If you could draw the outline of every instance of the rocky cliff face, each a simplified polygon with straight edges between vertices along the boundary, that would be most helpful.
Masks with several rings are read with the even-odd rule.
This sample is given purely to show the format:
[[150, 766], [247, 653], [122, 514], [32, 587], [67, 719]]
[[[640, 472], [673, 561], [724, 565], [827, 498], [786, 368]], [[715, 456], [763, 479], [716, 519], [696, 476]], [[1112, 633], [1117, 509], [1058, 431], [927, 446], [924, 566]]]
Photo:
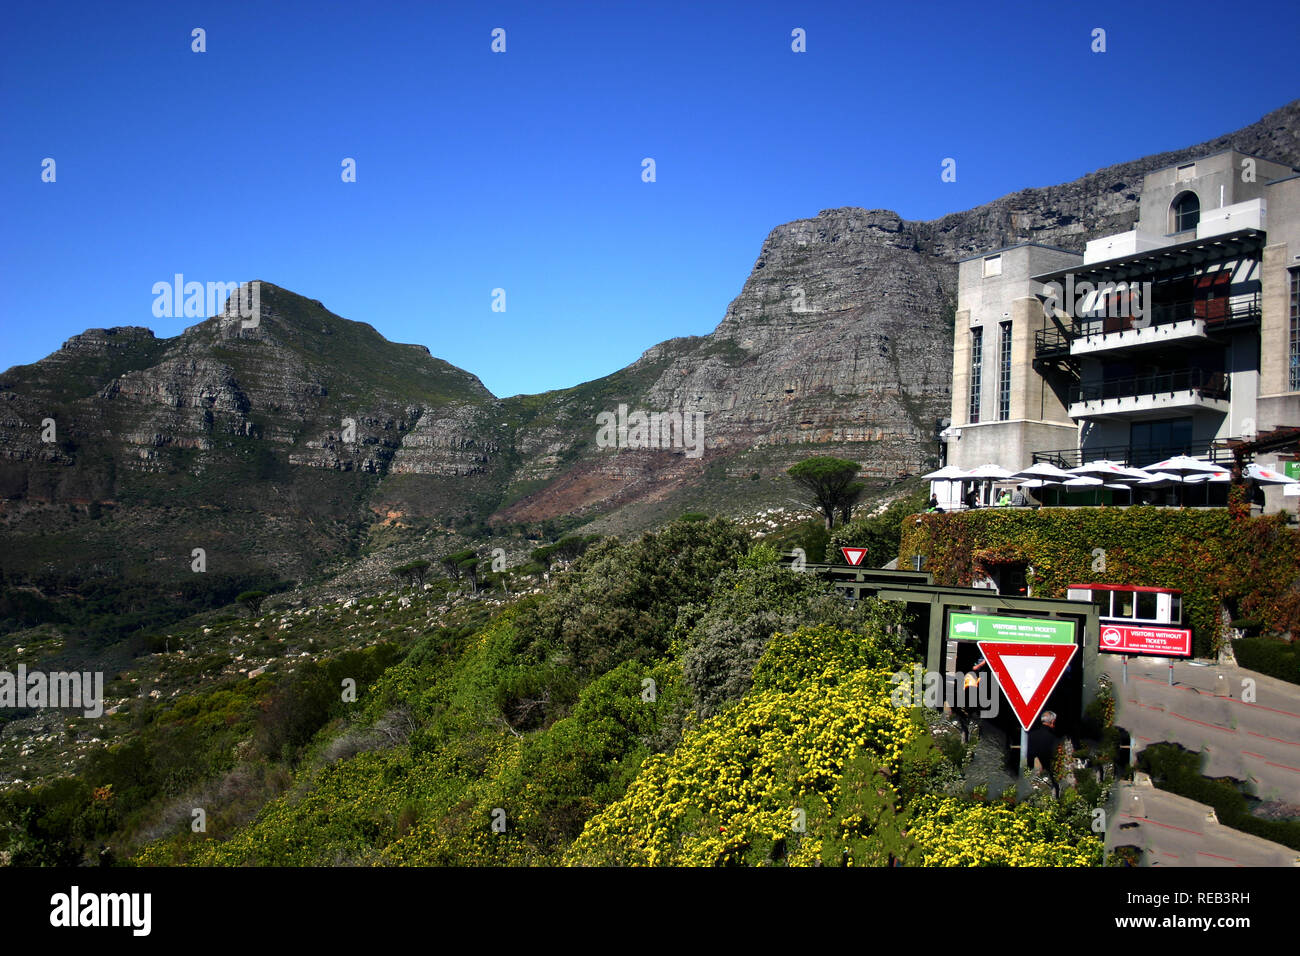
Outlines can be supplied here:
[[[1229, 148], [1300, 166], [1300, 104], [1298, 100], [1244, 129], [1196, 146], [1118, 164], [1059, 186], [1023, 190], [980, 207], [927, 222], [910, 222], [887, 210], [837, 209], [775, 228], [765, 240], [747, 282], [712, 335], [659, 345], [610, 382], [609, 399], [651, 409], [695, 410], [704, 413], [709, 458], [731, 459], [734, 471], [776, 472], [813, 453], [835, 454], [863, 462], [864, 474], [884, 479], [922, 468], [934, 452], [935, 423], [948, 415], [957, 259], [1026, 240], [1080, 250], [1089, 239], [1130, 229], [1138, 216], [1138, 196], [1145, 173]], [[554, 484], [502, 512], [505, 517], [535, 518], [589, 508], [609, 508], [698, 480], [702, 466], [679, 460], [669, 468], [661, 452], [622, 451], [614, 458], [574, 446], [578, 459], [557, 471]], [[629, 380], [648, 377], [653, 380], [638, 389]], [[556, 463], [566, 459], [551, 448]]]
[[[317, 522], [360, 521], [368, 514], [422, 513], [442, 520], [477, 515], [508, 522], [609, 514], [650, 502], [676, 500], [705, 481], [728, 475], [772, 476], [811, 454], [835, 454], [863, 462], [865, 474], [885, 480], [926, 467], [934, 453], [936, 424], [948, 411], [957, 259], [1023, 240], [1079, 249], [1090, 238], [1132, 227], [1143, 173], [1230, 146], [1290, 164], [1300, 164], [1299, 100], [1238, 132], [1194, 147], [1117, 165], [1060, 186], [1026, 190], [931, 222], [910, 222], [887, 210], [836, 209], [774, 228], [763, 243], [751, 273], [712, 335], [665, 341], [608, 378], [543, 395], [497, 401], [474, 376], [431, 356], [425, 347], [389, 343], [370, 326], [337, 317], [318, 303], [263, 282], [259, 322], [250, 328], [231, 311], [205, 320], [169, 340], [138, 327], [87, 330], [45, 360], [0, 374], [0, 494], [32, 530], [32, 504], [108, 499], [147, 509], [181, 500], [191, 516], [209, 509], [248, 509], [276, 541], [261, 542], [267, 553], [290, 555], [316, 532], [320, 549], [338, 544]], [[597, 415], [633, 410], [702, 416], [704, 449], [698, 458], [683, 447], [601, 448], [597, 440]], [[42, 440], [47, 418], [57, 424], [57, 439]]]

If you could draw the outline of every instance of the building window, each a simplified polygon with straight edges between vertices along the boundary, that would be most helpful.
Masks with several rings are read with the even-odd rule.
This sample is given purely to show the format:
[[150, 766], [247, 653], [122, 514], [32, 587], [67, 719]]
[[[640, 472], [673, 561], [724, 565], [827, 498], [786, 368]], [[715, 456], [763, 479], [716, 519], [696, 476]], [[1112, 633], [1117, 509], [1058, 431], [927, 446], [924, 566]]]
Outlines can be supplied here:
[[1175, 455], [1191, 453], [1193, 433], [1191, 418], [1176, 419], [1140, 422], [1133, 422], [1130, 426], [1130, 454], [1139, 460], [1131, 462], [1140, 467]]
[[983, 277], [991, 277], [1000, 276], [1002, 271], [1000, 254], [989, 256], [984, 258], [983, 263]]
[[1170, 228], [1172, 233], [1195, 229], [1199, 222], [1200, 210], [1199, 200], [1194, 192], [1186, 191], [1176, 197], [1170, 207]]
[[1289, 391], [1300, 391], [1300, 269], [1290, 271], [1290, 324], [1289, 347]]
[[980, 422], [980, 412], [982, 377], [982, 327], [971, 328], [971, 360], [969, 406], [969, 423], [976, 423]]
[[999, 395], [998, 420], [1005, 421], [1010, 418], [1011, 386], [1011, 357], [1012, 323], [1008, 321], [1000, 323], [999, 364]]

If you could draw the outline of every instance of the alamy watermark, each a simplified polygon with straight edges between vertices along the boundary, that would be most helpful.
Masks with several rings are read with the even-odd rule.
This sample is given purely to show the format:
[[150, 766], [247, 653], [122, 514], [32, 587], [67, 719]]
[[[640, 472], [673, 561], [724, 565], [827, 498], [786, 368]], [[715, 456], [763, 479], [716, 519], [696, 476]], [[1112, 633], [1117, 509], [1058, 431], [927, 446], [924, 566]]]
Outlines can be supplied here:
[[81, 892], [79, 885], [73, 885], [68, 892], [53, 894], [50, 899], [51, 911], [49, 919], [50, 926], [58, 928], [97, 927], [118, 927], [131, 929], [134, 936], [148, 936], [151, 931], [152, 896], [150, 892]]
[[86, 718], [97, 718], [103, 714], [103, 672], [56, 672], [28, 671], [25, 665], [19, 664], [16, 672], [0, 671], [0, 708], [32, 708], [81, 709]]
[[647, 412], [636, 410], [629, 413], [627, 404], [620, 404], [616, 412], [600, 412], [596, 417], [597, 428], [596, 443], [598, 448], [635, 449], [659, 449], [682, 448], [688, 458], [700, 458], [704, 449], [703, 412]]
[[171, 283], [163, 281], [154, 283], [151, 292], [155, 296], [152, 308], [153, 316], [160, 318], [203, 318], [220, 314], [242, 317], [242, 328], [255, 328], [259, 325], [260, 307], [260, 280], [247, 283], [185, 281], [182, 273], [176, 273]]
[[1152, 281], [1138, 283], [1112, 282], [1099, 285], [1086, 281], [1076, 283], [1074, 274], [1066, 274], [1064, 285], [1055, 281], [1046, 284], [1042, 295], [1044, 315], [1049, 319], [1062, 312], [1074, 319], [1107, 318], [1132, 318], [1134, 328], [1145, 328], [1151, 324]]
[[945, 705], [978, 712], [981, 718], [995, 718], [999, 711], [1000, 696], [988, 672], [974, 671], [967, 673], [957, 671], [945, 675], [935, 671], [926, 671], [917, 663], [910, 672], [900, 671], [892, 675], [889, 682], [895, 686], [891, 694], [891, 703], [897, 707], [923, 706], [938, 710]]

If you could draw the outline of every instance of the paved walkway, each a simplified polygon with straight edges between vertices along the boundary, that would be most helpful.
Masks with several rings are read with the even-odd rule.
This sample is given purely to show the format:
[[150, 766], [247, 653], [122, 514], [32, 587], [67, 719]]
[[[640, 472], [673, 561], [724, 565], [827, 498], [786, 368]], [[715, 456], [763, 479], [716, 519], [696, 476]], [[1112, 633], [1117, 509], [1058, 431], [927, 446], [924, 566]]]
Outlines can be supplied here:
[[1146, 774], [1138, 772], [1133, 782], [1124, 782], [1118, 785], [1118, 807], [1109, 826], [1105, 843], [1107, 854], [1117, 846], [1132, 845], [1144, 850], [1142, 865], [1162, 866], [1235, 867], [1240, 866], [1300, 866], [1300, 851], [1219, 824], [1212, 807], [1155, 788]]
[[[1231, 777], [1245, 783], [1258, 798], [1300, 805], [1300, 686], [1235, 666], [1174, 661], [1171, 687], [1169, 661], [1157, 658], [1132, 658], [1125, 684], [1120, 656], [1102, 654], [1103, 671], [1111, 677], [1116, 693], [1116, 724], [1131, 731], [1136, 751], [1152, 743], [1171, 742], [1203, 755], [1202, 772], [1208, 777]], [[1119, 785], [1119, 810], [1108, 827], [1107, 845], [1138, 845], [1148, 850], [1143, 862], [1149, 865], [1295, 865], [1299, 852], [1218, 824], [1211, 808], [1154, 788], [1145, 774], [1137, 774], [1142, 783]]]

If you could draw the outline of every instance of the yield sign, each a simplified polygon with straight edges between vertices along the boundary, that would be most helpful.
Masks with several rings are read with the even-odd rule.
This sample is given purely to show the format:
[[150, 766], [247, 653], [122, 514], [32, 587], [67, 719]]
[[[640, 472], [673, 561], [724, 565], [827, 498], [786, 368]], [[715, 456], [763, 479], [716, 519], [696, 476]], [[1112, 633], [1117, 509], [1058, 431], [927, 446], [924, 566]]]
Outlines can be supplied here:
[[867, 552], [867, 549], [854, 547], [842, 547], [841, 549], [848, 563], [853, 566], [859, 566], [862, 562]]
[[1077, 650], [1076, 644], [1013, 643], [981, 642], [977, 645], [996, 677], [1004, 695], [1012, 707], [1023, 729], [1027, 731], [1039, 714]]

